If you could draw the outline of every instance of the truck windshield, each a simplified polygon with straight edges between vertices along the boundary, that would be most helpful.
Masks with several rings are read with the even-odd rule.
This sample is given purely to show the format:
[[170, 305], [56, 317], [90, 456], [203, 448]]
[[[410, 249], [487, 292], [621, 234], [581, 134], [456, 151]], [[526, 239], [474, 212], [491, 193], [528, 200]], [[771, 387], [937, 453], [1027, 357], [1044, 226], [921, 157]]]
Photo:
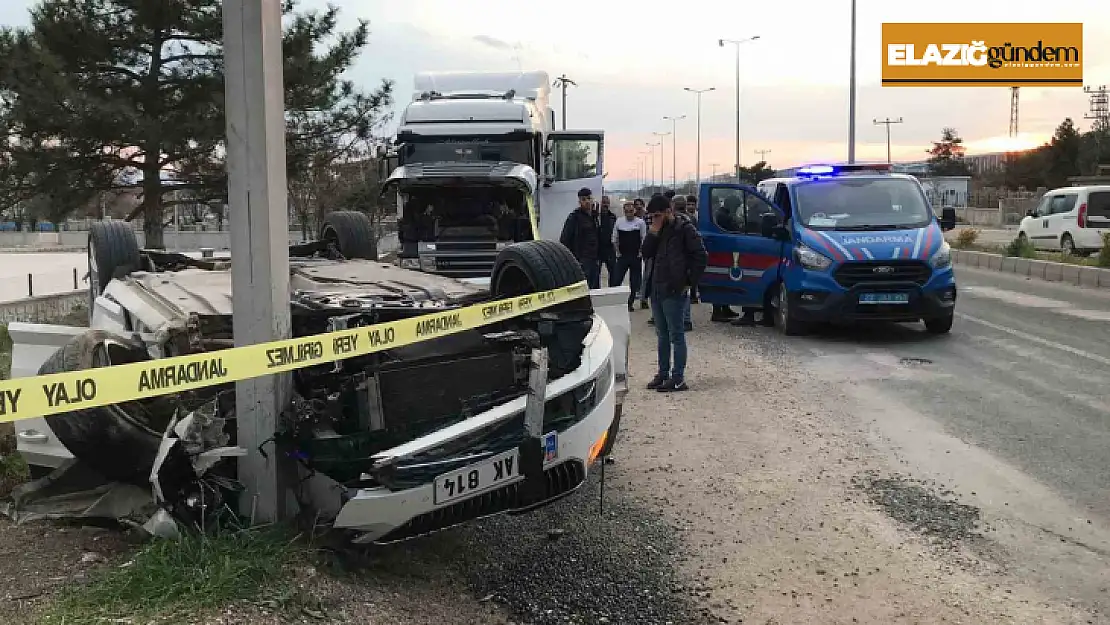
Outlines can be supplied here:
[[433, 142], [418, 141], [405, 144], [400, 156], [400, 164], [440, 162], [464, 162], [475, 161], [496, 162], [505, 161], [534, 166], [530, 141], [526, 139], [517, 140], [451, 137], [439, 139]]
[[934, 216], [917, 184], [913, 181], [903, 178], [850, 178], [846, 177], [808, 181], [795, 186], [795, 209], [803, 225], [815, 229], [846, 230], [878, 230], [919, 228], [928, 225]]

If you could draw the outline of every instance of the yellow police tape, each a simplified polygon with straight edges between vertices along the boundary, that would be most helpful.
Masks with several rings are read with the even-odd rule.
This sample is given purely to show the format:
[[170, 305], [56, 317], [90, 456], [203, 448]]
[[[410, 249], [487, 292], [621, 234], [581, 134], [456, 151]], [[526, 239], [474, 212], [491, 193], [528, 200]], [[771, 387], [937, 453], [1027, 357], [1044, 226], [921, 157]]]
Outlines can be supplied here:
[[570, 286], [384, 323], [316, 335], [176, 357], [73, 372], [49, 374], [0, 382], [0, 422], [9, 422], [181, 392], [258, 377], [369, 354], [449, 335], [520, 316], [589, 295], [585, 281]]

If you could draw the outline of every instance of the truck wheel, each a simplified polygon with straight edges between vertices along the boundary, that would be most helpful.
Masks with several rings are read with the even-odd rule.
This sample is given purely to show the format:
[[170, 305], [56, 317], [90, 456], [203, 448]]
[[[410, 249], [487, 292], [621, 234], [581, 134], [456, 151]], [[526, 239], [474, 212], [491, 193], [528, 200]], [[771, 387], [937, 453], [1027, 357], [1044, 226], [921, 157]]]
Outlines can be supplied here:
[[954, 316], [950, 314], [945, 316], [925, 319], [924, 322], [927, 332], [931, 334], [946, 334], [950, 332], [954, 320]]
[[376, 243], [373, 233], [372, 223], [366, 214], [356, 211], [336, 211], [327, 215], [321, 228], [320, 240], [334, 244], [339, 253], [348, 259], [356, 259], [377, 260]]
[[140, 249], [134, 232], [128, 223], [116, 221], [100, 221], [91, 223], [88, 240], [88, 255], [89, 273], [88, 280], [90, 296], [90, 312], [95, 298], [103, 293], [107, 285], [112, 279], [123, 277], [142, 268]]
[[784, 284], [780, 283], [775, 296], [775, 325], [781, 333], [787, 336], [796, 336], [804, 334], [808, 328], [806, 324], [798, 319], [793, 312], [789, 304], [788, 292]]
[[[491, 293], [495, 299], [499, 299], [554, 289], [579, 283], [586, 280], [581, 266], [570, 251], [557, 241], [536, 240], [513, 244], [502, 250], [496, 258], [491, 278]], [[560, 313], [551, 333], [541, 338], [549, 353], [549, 377], [554, 379], [577, 368], [581, 362], [582, 342], [591, 329], [593, 308], [589, 297], [585, 296], [545, 310]]]
[[[145, 486], [149, 485], [150, 472], [157, 454], [162, 434], [175, 411], [171, 397], [165, 397], [92, 408], [79, 409], [46, 417], [47, 423], [58, 438], [74, 456], [109, 479]], [[80, 371], [115, 364], [150, 360], [143, 346], [105, 331], [89, 330], [72, 339], [46, 360], [39, 369], [39, 375]]]

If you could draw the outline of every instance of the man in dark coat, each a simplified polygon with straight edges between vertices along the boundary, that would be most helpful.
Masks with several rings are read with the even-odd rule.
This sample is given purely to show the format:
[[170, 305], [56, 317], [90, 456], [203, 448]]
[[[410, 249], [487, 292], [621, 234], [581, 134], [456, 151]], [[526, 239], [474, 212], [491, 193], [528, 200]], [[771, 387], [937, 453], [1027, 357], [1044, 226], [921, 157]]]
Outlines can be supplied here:
[[569, 249], [581, 265], [590, 289], [600, 288], [600, 271], [599, 264], [600, 252], [598, 223], [594, 215], [594, 206], [591, 189], [583, 188], [578, 191], [578, 208], [569, 215], [564, 225], [559, 241]]
[[696, 284], [707, 264], [707, 253], [697, 229], [685, 214], [677, 213], [667, 198], [655, 195], [648, 204], [648, 212], [653, 219], [642, 248], [642, 255], [653, 260], [651, 302], [657, 337], [658, 361], [658, 372], [647, 387], [662, 392], [684, 391], [688, 388], [685, 379], [687, 348], [685, 337], [684, 312], [691, 285]]
[[617, 221], [617, 217], [612, 211], [610, 196], [603, 196], [598, 213], [599, 235], [599, 264], [606, 269], [607, 275], [612, 276], [616, 271], [616, 251], [613, 245], [612, 240], [615, 225]]

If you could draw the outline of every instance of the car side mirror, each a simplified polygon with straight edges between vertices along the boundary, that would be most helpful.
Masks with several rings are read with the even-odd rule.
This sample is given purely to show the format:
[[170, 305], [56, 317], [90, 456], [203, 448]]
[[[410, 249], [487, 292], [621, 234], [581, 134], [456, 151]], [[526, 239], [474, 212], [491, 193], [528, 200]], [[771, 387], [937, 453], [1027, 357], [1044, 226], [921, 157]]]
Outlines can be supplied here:
[[946, 231], [953, 230], [956, 225], [956, 214], [955, 207], [942, 207], [942, 214], [940, 220], [940, 224], [942, 231]]
[[774, 238], [774, 229], [780, 225], [779, 222], [778, 216], [772, 213], [762, 214], [760, 223], [761, 229], [761, 235], [766, 238]]
[[1026, 216], [1031, 217], [1037, 217], [1037, 213], [1036, 209], [1030, 209], [1026, 212]]
[[771, 238], [778, 241], [785, 242], [789, 242], [791, 237], [789, 229], [782, 225], [777, 225], [773, 227], [771, 234]]

